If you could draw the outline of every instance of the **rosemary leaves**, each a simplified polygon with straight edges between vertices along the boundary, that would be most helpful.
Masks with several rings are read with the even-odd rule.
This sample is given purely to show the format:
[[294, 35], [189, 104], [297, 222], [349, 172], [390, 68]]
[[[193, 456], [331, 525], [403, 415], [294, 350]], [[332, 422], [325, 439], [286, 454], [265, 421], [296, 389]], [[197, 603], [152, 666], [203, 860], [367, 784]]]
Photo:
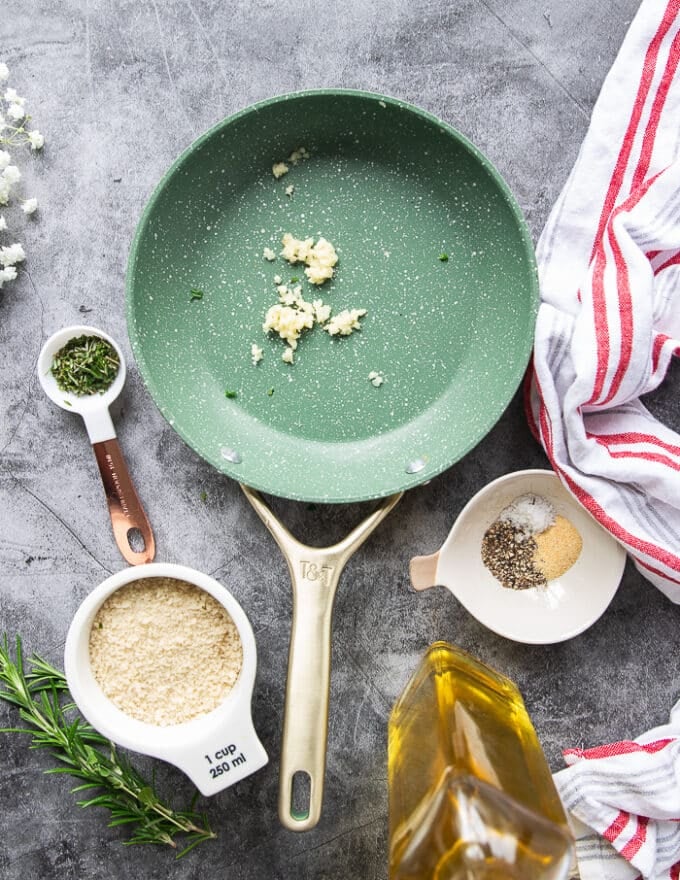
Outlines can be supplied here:
[[55, 379], [60, 390], [82, 396], [105, 392], [116, 378], [120, 365], [118, 354], [109, 342], [96, 335], [83, 335], [72, 339], [55, 354], [50, 370]]
[[[98, 733], [79, 716], [70, 700], [64, 675], [50, 664], [34, 654], [30, 660], [30, 669], [25, 669], [20, 638], [16, 639], [15, 657], [11, 656], [6, 635], [0, 646], [0, 699], [17, 709], [23, 726], [8, 728], [0, 728], [0, 732], [30, 734], [32, 749], [47, 749], [59, 765], [44, 772], [51, 774], [67, 774], [82, 781], [73, 791], [89, 793], [86, 799], [78, 801], [80, 807], [99, 806], [110, 810], [109, 827], [126, 826], [130, 835], [127, 844], [164, 844], [178, 850], [177, 859], [200, 843], [216, 837], [204, 814], [194, 811], [193, 804], [186, 810], [176, 811], [162, 803], [153, 788], [116, 749], [115, 745]], [[185, 846], [179, 849], [176, 836], [183, 836]]]

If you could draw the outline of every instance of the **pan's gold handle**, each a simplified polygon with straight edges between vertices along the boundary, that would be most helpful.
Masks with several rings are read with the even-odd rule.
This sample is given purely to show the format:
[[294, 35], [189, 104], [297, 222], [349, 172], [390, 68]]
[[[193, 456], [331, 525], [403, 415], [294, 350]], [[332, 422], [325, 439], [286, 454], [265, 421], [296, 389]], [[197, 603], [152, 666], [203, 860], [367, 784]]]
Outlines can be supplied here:
[[[293, 614], [289, 656], [279, 787], [279, 815], [281, 823], [290, 830], [305, 831], [315, 826], [319, 820], [322, 806], [326, 758], [331, 655], [331, 630], [333, 603], [338, 582], [343, 569], [350, 557], [394, 507], [401, 497], [401, 492], [389, 497], [342, 541], [330, 548], [312, 548], [297, 541], [275, 516], [257, 493], [248, 487], [242, 486], [244, 493], [279, 545], [288, 564], [293, 586]], [[306, 789], [299, 803], [300, 789]]]

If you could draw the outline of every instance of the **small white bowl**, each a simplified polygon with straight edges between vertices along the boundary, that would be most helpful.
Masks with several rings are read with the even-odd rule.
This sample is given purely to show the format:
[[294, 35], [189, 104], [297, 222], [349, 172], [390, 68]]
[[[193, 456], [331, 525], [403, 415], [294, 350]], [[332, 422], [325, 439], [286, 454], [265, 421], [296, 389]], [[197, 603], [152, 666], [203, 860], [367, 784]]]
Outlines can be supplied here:
[[[527, 644], [551, 644], [569, 639], [583, 632], [603, 614], [613, 598], [621, 580], [626, 559], [626, 550], [568, 493], [553, 470], [526, 470], [505, 475], [488, 484], [469, 501], [456, 520], [441, 550], [433, 555], [411, 559], [411, 583], [416, 590], [423, 590], [435, 585], [445, 585], [467, 610], [487, 628], [508, 639]], [[581, 553], [574, 565], [560, 577], [544, 586], [520, 590], [505, 588], [482, 563], [481, 550], [483, 535], [503, 509], [516, 498], [527, 493], [543, 496], [553, 504], [556, 512], [571, 521], [580, 534], [583, 542]]]
[[[172, 564], [152, 563], [123, 570], [111, 576], [92, 591], [79, 607], [70, 626], [65, 647], [65, 673], [70, 692], [81, 713], [94, 728], [114, 742], [128, 749], [168, 761], [185, 772], [204, 795], [212, 795], [251, 774], [268, 763], [267, 755], [254, 730], [251, 714], [251, 702], [256, 670], [256, 647], [252, 628], [241, 606], [227, 590], [213, 578], [187, 567]], [[92, 673], [89, 654], [90, 631], [97, 612], [106, 599], [119, 588], [139, 580], [154, 577], [171, 578], [192, 584], [212, 595], [226, 610], [236, 625], [241, 639], [243, 654], [242, 667], [234, 687], [220, 705], [211, 712], [184, 723], [170, 726], [158, 726], [135, 719], [124, 713], [107, 697]], [[191, 631], [187, 630], [187, 650], [191, 650]]]

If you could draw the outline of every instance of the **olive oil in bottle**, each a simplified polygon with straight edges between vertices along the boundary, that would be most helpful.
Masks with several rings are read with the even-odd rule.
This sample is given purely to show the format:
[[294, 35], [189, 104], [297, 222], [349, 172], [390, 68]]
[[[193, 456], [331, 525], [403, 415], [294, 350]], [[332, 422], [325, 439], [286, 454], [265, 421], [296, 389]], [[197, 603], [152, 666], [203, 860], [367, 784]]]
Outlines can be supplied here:
[[572, 842], [565, 815], [542, 750], [519, 691], [513, 683], [463, 651], [443, 642], [432, 644], [390, 715], [388, 755], [390, 830], [389, 880], [562, 880], [567, 877], [572, 859]]

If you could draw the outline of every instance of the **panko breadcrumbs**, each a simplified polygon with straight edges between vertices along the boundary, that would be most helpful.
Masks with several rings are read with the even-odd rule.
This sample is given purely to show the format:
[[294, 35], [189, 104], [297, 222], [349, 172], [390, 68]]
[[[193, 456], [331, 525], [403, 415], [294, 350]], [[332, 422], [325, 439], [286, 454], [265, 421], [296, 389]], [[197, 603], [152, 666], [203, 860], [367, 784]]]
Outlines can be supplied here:
[[95, 616], [90, 633], [89, 654], [93, 675], [108, 698], [124, 713], [138, 720], [160, 726], [176, 725], [211, 712], [227, 697], [237, 680], [243, 661], [243, 649], [238, 629], [224, 607], [212, 595], [188, 582], [166, 577], [151, 577], [137, 580], [118, 589], [106, 599]]

